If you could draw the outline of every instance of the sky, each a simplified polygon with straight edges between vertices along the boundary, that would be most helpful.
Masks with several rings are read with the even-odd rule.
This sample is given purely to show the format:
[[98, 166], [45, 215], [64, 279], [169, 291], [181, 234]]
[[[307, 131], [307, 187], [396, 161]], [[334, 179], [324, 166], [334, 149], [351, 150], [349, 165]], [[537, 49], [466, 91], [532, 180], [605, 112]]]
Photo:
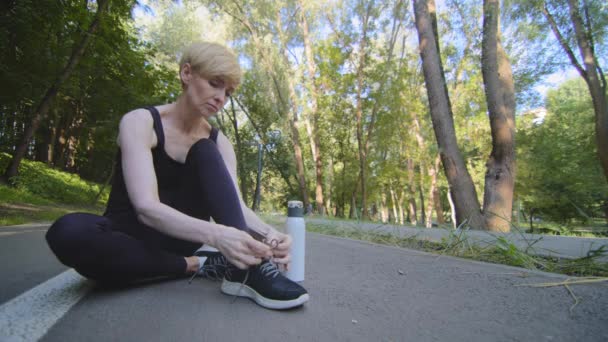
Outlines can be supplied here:
[[540, 93], [544, 98], [548, 90], [557, 88], [559, 85], [567, 80], [578, 77], [580, 76], [574, 67], [570, 67], [567, 69], [558, 71], [552, 74], [547, 76], [544, 81], [541, 81], [538, 85], [533, 88]]

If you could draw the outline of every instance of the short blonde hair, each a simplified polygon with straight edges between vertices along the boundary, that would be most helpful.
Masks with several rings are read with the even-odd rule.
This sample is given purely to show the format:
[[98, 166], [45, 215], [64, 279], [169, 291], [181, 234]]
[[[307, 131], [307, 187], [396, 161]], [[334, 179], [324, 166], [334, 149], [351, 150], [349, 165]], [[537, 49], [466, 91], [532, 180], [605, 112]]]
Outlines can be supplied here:
[[220, 78], [235, 87], [239, 85], [241, 80], [241, 70], [236, 55], [226, 47], [218, 43], [204, 42], [195, 42], [184, 49], [180, 62], [180, 73], [185, 64], [190, 64], [191, 68], [202, 77], [207, 79]]

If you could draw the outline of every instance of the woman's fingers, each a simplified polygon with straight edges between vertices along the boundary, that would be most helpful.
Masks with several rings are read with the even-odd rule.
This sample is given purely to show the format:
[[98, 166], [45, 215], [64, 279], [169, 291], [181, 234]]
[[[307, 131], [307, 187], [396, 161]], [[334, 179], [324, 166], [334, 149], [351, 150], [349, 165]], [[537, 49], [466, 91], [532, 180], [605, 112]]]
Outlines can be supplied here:
[[247, 239], [245, 243], [248, 248], [252, 253], [252, 254], [262, 258], [266, 258], [271, 257], [273, 253], [272, 252], [271, 248], [267, 245], [254, 239], [250, 237]]
[[282, 238], [278, 245], [276, 249], [283, 251], [289, 251], [290, 248], [292, 243], [292, 239], [290, 235], [284, 234], [282, 234]]
[[232, 256], [228, 257], [229, 261], [234, 265], [240, 269], [246, 269], [251, 266], [257, 265], [261, 263], [262, 259], [247, 253], [247, 249], [242, 249], [244, 250], [234, 253]]
[[281, 256], [279, 257], [275, 255], [275, 256], [273, 259], [274, 262], [280, 264], [286, 265], [290, 263], [291, 259], [291, 257], [288, 253], [287, 255]]
[[260, 264], [262, 260], [263, 259], [259, 258], [249, 255], [243, 255], [242, 262], [248, 266], [252, 266]]
[[272, 252], [270, 248], [264, 244], [253, 239], [249, 234], [231, 227], [227, 227], [224, 231], [216, 246], [220, 251], [232, 264], [240, 269], [246, 269], [251, 266], [256, 265], [261, 263], [262, 258], [272, 257]]

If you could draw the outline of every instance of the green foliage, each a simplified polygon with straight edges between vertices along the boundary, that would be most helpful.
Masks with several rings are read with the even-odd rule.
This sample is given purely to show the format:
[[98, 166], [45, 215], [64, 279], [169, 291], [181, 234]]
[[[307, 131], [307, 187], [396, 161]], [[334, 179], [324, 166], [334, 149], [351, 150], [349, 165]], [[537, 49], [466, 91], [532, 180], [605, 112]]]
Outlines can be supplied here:
[[[3, 201], [12, 202], [26, 202], [36, 204], [49, 204], [49, 201], [66, 204], [81, 205], [85, 204], [98, 205], [102, 205], [106, 203], [109, 195], [109, 188], [105, 188], [98, 200], [95, 201], [101, 189], [100, 185], [82, 180], [78, 175], [66, 173], [51, 168], [43, 163], [24, 160], [20, 167], [20, 174], [14, 181], [16, 185], [16, 190], [8, 192], [8, 188], [3, 187]], [[10, 157], [7, 153], [0, 153], [0, 167], [6, 168]]]
[[[528, 106], [540, 104], [540, 96], [531, 88], [545, 76], [571, 65], [570, 60], [555, 36], [543, 10], [544, 5], [554, 20], [559, 31], [581, 65], [583, 64], [580, 56], [569, 9], [568, 0], [505, 0], [503, 4], [503, 23], [506, 28], [505, 45], [513, 65], [515, 82], [518, 93], [518, 102]], [[589, 36], [593, 41], [596, 56], [600, 59], [600, 64], [605, 64], [606, 60], [602, 58], [608, 53], [606, 39], [608, 32], [608, 8], [603, 0], [587, 0], [582, 2], [576, 1], [578, 5]], [[587, 11], [583, 11], [583, 7], [587, 7]]]
[[[45, 161], [61, 169], [77, 172], [83, 177], [103, 182], [109, 177], [116, 148], [115, 141], [119, 119], [125, 113], [140, 106], [158, 103], [170, 98], [177, 84], [174, 73], [170, 74], [165, 66], [152, 65], [147, 57], [152, 50], [138, 39], [137, 34], [130, 21], [131, 10], [136, 2], [130, 0], [112, 1], [85, 53], [69, 77], [63, 84], [52, 104], [49, 114], [41, 123], [34, 137], [27, 158]], [[1, 93], [0, 151], [12, 153], [14, 147], [25, 127], [29, 126], [35, 108], [42, 97], [64, 68], [75, 44], [81, 40], [96, 11], [95, 2], [14, 1], [7, 4], [8, 11], [2, 13], [1, 27], [2, 45], [0, 56], [2, 72], [1, 80], [8, 91]]]
[[103, 210], [100, 206], [93, 206], [82, 203], [71, 205], [61, 204], [31, 193], [24, 187], [18, 188], [0, 185], [0, 226], [5, 226], [37, 222], [52, 222], [61, 216], [71, 212], [88, 212], [100, 215]]
[[[22, 187], [15, 187], [3, 185], [0, 184], [0, 203], [26, 203], [34, 205], [47, 205], [52, 204], [52, 201], [33, 194], [26, 189]], [[0, 156], [4, 157], [4, 154], [0, 154]]]
[[516, 187], [518, 195], [528, 212], [533, 211], [546, 219], [567, 223], [574, 219], [579, 222], [586, 222], [592, 217], [603, 216], [602, 209], [608, 199], [608, 188], [598, 161], [594, 130], [594, 114], [590, 97], [583, 81], [579, 79], [573, 79], [547, 94], [546, 105], [547, 113], [543, 120], [532, 122], [531, 114], [522, 118], [517, 139], [519, 143], [518, 154], [519, 155]]

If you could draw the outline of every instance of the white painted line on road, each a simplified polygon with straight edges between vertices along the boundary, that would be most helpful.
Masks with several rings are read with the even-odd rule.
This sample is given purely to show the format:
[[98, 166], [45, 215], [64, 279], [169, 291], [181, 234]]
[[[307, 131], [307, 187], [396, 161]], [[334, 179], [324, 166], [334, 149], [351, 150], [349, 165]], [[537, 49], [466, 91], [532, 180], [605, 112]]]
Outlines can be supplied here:
[[6, 342], [33, 341], [39, 340], [58, 320], [92, 288], [92, 284], [73, 270], [70, 269], [22, 294], [6, 303], [0, 306], [0, 341]]

